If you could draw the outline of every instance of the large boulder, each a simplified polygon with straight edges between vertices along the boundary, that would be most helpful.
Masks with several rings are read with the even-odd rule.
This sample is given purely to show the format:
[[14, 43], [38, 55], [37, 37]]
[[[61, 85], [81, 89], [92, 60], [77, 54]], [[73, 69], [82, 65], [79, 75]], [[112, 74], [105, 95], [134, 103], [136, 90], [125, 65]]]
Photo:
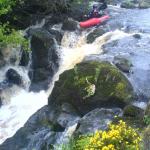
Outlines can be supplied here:
[[131, 85], [125, 76], [116, 68], [112, 65], [106, 62], [99, 62], [93, 61], [95, 62], [87, 62], [81, 63], [77, 65], [72, 69], [68, 71], [65, 71], [60, 77], [59, 81], [57, 81], [51, 95], [50, 95], [49, 99], [49, 103], [60, 104], [64, 102], [67, 102], [72, 104], [79, 112], [79, 113], [84, 114], [91, 110], [95, 109], [95, 107], [108, 106], [119, 106], [123, 107], [126, 103], [129, 103], [132, 99], [133, 93], [133, 89]]
[[32, 31], [31, 45], [32, 55], [32, 61], [30, 73], [31, 81], [32, 81], [30, 89], [35, 91], [44, 90], [42, 89], [46, 90], [51, 81], [54, 74], [57, 71], [59, 62], [58, 64], [59, 59], [58, 54], [56, 48], [56, 44], [54, 38], [47, 30], [41, 29], [34, 29], [36, 30]]

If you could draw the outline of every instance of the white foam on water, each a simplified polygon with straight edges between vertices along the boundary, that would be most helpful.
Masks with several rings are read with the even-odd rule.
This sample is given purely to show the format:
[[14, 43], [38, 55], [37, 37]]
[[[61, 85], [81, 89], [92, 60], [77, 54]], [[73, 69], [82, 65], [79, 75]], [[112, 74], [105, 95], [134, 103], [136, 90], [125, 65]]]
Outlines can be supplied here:
[[11, 98], [11, 102], [7, 105], [2, 106], [0, 109], [0, 143], [4, 142], [4, 140], [14, 135], [17, 130], [24, 125], [24, 123], [28, 120], [30, 116], [43, 106], [47, 104], [47, 99], [48, 99], [47, 95], [44, 91], [38, 92], [40, 93], [26, 92], [25, 90], [21, 90], [18, 95], [14, 96]]

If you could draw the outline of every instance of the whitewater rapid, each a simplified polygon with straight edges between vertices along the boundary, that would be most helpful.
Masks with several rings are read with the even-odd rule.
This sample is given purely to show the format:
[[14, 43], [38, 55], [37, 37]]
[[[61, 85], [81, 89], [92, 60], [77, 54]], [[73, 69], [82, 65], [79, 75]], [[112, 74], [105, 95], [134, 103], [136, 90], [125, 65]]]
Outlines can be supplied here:
[[[85, 57], [90, 55], [103, 53], [102, 52], [102, 45], [107, 42], [113, 40], [121, 38], [122, 38], [129, 35], [121, 31], [117, 30], [113, 32], [109, 32], [98, 38], [91, 44], [87, 44], [86, 42], [86, 38], [85, 38], [88, 33], [89, 32], [85, 31], [79, 34], [80, 33], [74, 32], [65, 32], [62, 41], [61, 46], [58, 47], [58, 53], [59, 51], [61, 57], [59, 70], [55, 75], [52, 83], [47, 91], [42, 91], [38, 93], [28, 92], [27, 87], [25, 91], [25, 89], [20, 88], [16, 94], [9, 95], [10, 99], [10, 102], [4, 105], [0, 108], [0, 144], [2, 143], [8, 138], [14, 135], [18, 129], [22, 127], [32, 114], [33, 114], [39, 109], [45, 105], [47, 105], [48, 99], [48, 97], [52, 90], [54, 85], [55, 81], [59, 79], [59, 75], [66, 70], [73, 68], [76, 64], [84, 60]], [[27, 75], [27, 69], [26, 71], [26, 77]], [[20, 73], [20, 70], [17, 71]], [[23, 80], [27, 80], [26, 78]]]

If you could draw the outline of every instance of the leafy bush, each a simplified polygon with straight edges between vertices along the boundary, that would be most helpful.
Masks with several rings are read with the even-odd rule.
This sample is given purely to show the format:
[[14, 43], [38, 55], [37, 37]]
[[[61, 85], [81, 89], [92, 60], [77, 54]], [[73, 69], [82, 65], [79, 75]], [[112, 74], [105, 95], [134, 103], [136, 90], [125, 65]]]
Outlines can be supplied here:
[[29, 45], [28, 40], [25, 39], [20, 31], [16, 31], [13, 29], [10, 30], [6, 25], [0, 25], [0, 46], [1, 48], [6, 46], [9, 45], [13, 47], [15, 47], [19, 45], [22, 45], [24, 49], [28, 49], [29, 46], [27, 45]]
[[11, 11], [12, 7], [16, 4], [16, 0], [0, 0], [0, 16], [6, 14], [10, 11]]
[[[28, 50], [29, 49], [29, 45], [28, 40], [26, 40], [23, 36], [23, 34], [19, 31], [14, 30], [9, 24], [9, 22], [2, 22], [4, 23], [0, 23], [0, 48], [7, 47], [5, 46], [9, 45], [13, 47], [17, 47], [15, 46], [21, 45], [26, 49]], [[11, 12], [13, 7], [17, 4], [21, 2], [20, 0], [0, 0], [0, 17], [4, 15], [6, 15], [10, 12]]]
[[129, 126], [125, 125], [127, 124], [121, 120], [118, 124], [110, 124], [108, 130], [106, 131], [98, 131], [92, 135], [82, 136], [81, 136], [74, 142], [70, 148], [70, 149], [68, 148], [67, 150], [140, 150], [140, 142], [141, 140], [139, 135], [137, 131]]
[[150, 116], [146, 115], [145, 115], [143, 119], [145, 124], [148, 125], [150, 125]]

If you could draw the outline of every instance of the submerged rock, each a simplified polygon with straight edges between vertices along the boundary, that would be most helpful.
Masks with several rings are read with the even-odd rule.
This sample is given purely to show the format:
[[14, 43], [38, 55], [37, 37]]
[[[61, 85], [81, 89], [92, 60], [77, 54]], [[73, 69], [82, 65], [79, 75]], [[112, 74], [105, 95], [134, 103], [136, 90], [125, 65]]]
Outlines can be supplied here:
[[113, 63], [122, 71], [126, 73], [129, 73], [131, 69], [132, 65], [132, 63], [127, 59], [120, 56], [116, 56], [118, 57], [114, 57], [114, 59]]
[[103, 106], [124, 106], [124, 105], [132, 100], [133, 92], [132, 86], [131, 85], [124, 75], [116, 68], [112, 65], [106, 62], [99, 62], [93, 61], [95, 62], [89, 62], [81, 63], [75, 66], [74, 69], [68, 70], [70, 71], [65, 71], [60, 77], [59, 81], [57, 81], [51, 95], [50, 95], [49, 99], [49, 103], [60, 104], [66, 102], [70, 103], [82, 114], [84, 114], [95, 108]]
[[30, 73], [31, 81], [32, 81], [30, 89], [34, 91], [45, 90], [47, 89], [50, 83], [55, 72], [56, 72], [58, 68], [59, 58], [56, 48], [56, 44], [54, 39], [52, 35], [46, 30], [42, 29], [34, 29], [36, 30], [32, 31], [31, 45], [32, 53], [32, 63]]
[[109, 109], [103, 109], [105, 108], [97, 109], [99, 108], [96, 109], [91, 111], [84, 116], [83, 116], [79, 122], [79, 127], [76, 132], [78, 134], [86, 134], [93, 133], [97, 130], [106, 130], [108, 126], [108, 125], [114, 118], [114, 116], [121, 116], [122, 114], [122, 113], [121, 109], [117, 108]]

